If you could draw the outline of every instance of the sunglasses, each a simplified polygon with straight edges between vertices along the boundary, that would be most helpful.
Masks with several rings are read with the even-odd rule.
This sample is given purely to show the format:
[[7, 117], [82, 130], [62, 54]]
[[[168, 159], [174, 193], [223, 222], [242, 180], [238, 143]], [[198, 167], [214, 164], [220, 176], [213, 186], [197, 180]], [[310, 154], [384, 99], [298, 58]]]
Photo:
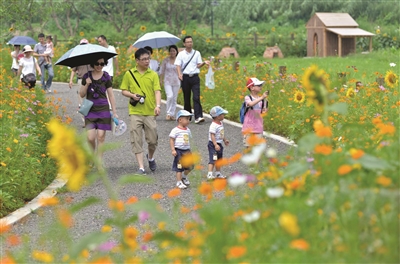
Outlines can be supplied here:
[[93, 64], [96, 66], [102, 66], [102, 67], [106, 64], [103, 62], [101, 63], [97, 62]]

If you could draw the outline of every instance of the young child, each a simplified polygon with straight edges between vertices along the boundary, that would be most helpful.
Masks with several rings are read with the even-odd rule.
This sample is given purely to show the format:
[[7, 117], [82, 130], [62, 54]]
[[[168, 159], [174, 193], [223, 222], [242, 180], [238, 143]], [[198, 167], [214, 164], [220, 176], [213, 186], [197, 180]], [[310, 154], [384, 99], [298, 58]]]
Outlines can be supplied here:
[[223, 157], [223, 149], [222, 142], [227, 146], [229, 145], [229, 140], [225, 139], [224, 131], [224, 127], [222, 122], [224, 119], [225, 114], [228, 114], [228, 111], [219, 106], [215, 106], [210, 110], [210, 114], [213, 119], [213, 121], [210, 126], [209, 131], [209, 139], [208, 146], [209, 158], [207, 179], [212, 180], [216, 178], [220, 178], [223, 179], [227, 176], [222, 175], [220, 170], [222, 169], [218, 166], [215, 166], [216, 171], [214, 177], [213, 172], [215, 162]]
[[54, 48], [52, 40], [52, 36], [47, 36], [46, 39], [47, 44], [46, 45], [46, 51], [45, 49], [44, 54], [48, 54], [50, 56], [45, 56], [45, 64], [51, 64], [51, 59], [54, 55], [54, 51], [53, 48]]
[[190, 183], [187, 177], [190, 172], [193, 168], [185, 168], [181, 165], [180, 161], [182, 156], [186, 154], [190, 153], [190, 141], [191, 133], [188, 127], [190, 120], [190, 118], [194, 115], [189, 112], [185, 110], [179, 110], [176, 116], [176, 119], [178, 123], [178, 126], [172, 129], [169, 136], [170, 138], [170, 146], [172, 154], [174, 158], [172, 170], [176, 172], [176, 176], [177, 180], [176, 186], [180, 189], [186, 189]]
[[268, 97], [268, 91], [266, 91], [259, 97], [264, 81], [261, 81], [256, 78], [249, 78], [246, 86], [250, 92], [250, 95], [245, 96], [245, 102], [247, 107], [249, 108], [245, 116], [242, 128], [242, 132], [244, 135], [243, 142], [246, 147], [250, 146], [247, 142], [248, 137], [253, 134], [255, 134], [262, 139], [263, 135], [263, 119], [261, 114], [267, 112], [268, 101], [264, 99]]

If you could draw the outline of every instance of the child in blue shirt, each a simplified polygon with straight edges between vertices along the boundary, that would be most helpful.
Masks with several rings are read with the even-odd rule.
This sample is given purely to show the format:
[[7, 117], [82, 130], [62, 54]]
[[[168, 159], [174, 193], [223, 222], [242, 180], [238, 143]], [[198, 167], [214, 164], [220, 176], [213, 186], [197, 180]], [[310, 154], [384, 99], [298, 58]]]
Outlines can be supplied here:
[[225, 114], [228, 114], [228, 111], [219, 106], [216, 106], [211, 109], [210, 113], [211, 117], [212, 115], [213, 121], [210, 126], [209, 131], [209, 140], [208, 144], [209, 158], [207, 179], [212, 180], [216, 178], [226, 178], [226, 176], [222, 175], [219, 166], [215, 166], [216, 171], [215, 176], [213, 175], [214, 165], [217, 160], [223, 158], [223, 149], [222, 142], [227, 146], [229, 145], [229, 140], [225, 139], [223, 121]]

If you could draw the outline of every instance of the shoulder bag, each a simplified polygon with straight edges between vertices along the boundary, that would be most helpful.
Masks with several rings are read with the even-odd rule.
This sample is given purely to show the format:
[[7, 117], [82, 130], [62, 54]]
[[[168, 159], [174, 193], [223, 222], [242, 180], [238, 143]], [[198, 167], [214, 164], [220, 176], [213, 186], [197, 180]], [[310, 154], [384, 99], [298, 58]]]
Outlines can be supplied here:
[[[35, 87], [36, 83], [36, 75], [33, 73], [29, 73], [25, 75], [24, 74], [22, 80], [25, 84], [29, 86], [30, 89]], [[33, 64], [34, 70], [35, 68], [35, 61], [33, 56], [32, 55]]]
[[146, 97], [146, 95], [141, 88], [137, 80], [134, 75], [131, 71], [130, 69], [129, 72], [139, 88], [143, 94], [143, 96], [141, 96], [140, 100], [138, 101], [133, 99], [134, 98], [130, 98], [130, 99], [129, 103], [133, 106], [135, 107], [139, 101], [140, 102], [142, 104], [143, 104]]

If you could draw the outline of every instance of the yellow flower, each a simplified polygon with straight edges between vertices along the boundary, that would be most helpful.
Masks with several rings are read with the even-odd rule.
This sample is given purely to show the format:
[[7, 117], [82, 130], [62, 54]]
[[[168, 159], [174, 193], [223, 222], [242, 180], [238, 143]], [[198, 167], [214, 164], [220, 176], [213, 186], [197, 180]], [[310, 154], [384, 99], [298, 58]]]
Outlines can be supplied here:
[[127, 227], [124, 231], [124, 239], [125, 243], [132, 249], [134, 249], [136, 248], [138, 244], [136, 240], [137, 237], [139, 233], [137, 229], [133, 227]]
[[398, 85], [398, 77], [394, 72], [390, 70], [391, 71], [387, 71], [385, 77], [385, 81], [386, 85], [390, 87], [391, 88], [393, 88]]
[[186, 30], [183, 29], [181, 32], [182, 35], [186, 35]]
[[1, 163], [0, 162], [1, 166], [6, 167], [8, 165], [6, 163], [2, 162]]
[[101, 229], [101, 232], [105, 233], [110, 232], [112, 231], [112, 227], [108, 225], [104, 225]]
[[349, 88], [346, 93], [346, 97], [353, 98], [355, 97], [355, 92], [353, 88]]
[[379, 34], [380, 34], [381, 30], [380, 32], [380, 29], [376, 29], [376, 33]]
[[294, 215], [288, 212], [283, 212], [279, 217], [279, 223], [282, 228], [291, 235], [293, 236], [297, 236], [300, 232], [300, 229], [297, 223], [297, 217]]
[[14, 28], [12, 26], [10, 29], [9, 27], [9, 32], [15, 31], [14, 30]]
[[296, 91], [295, 95], [294, 96], [294, 101], [298, 103], [301, 103], [305, 101], [305, 93], [304, 93], [300, 91]]
[[82, 38], [84, 36], [84, 32], [81, 31], [79, 34]]
[[68, 179], [67, 186], [71, 191], [79, 191], [85, 180], [85, 176], [88, 170], [88, 163], [86, 153], [81, 145], [77, 141], [76, 135], [74, 130], [62, 124], [58, 120], [54, 119], [48, 123], [48, 129], [52, 134], [52, 138], [48, 144], [49, 155], [53, 158], [57, 160], [60, 174], [64, 178]]
[[187, 256], [187, 250], [181, 247], [176, 247], [166, 251], [166, 257], [169, 259], [183, 258]]
[[140, 28], [140, 30], [144, 32], [144, 30], [145, 32], [147, 28], [146, 27], [146, 26], [142, 25]]
[[226, 37], [228, 37], [228, 38], [232, 35], [229, 33], [230, 32], [226, 33]]
[[210, 42], [210, 38], [207, 38], [206, 41], [208, 44]]
[[275, 27], [272, 27], [271, 30], [273, 32], [275, 32], [276, 28], [275, 30]]
[[52, 255], [48, 253], [43, 251], [38, 251], [36, 250], [32, 252], [32, 257], [36, 260], [43, 262], [50, 263], [52, 263], [54, 259]]
[[236, 33], [232, 32], [231, 36], [234, 37], [238, 36], [237, 35]]
[[303, 87], [307, 90], [306, 94], [309, 100], [307, 100], [307, 104], [310, 105], [314, 104], [318, 111], [322, 111], [324, 106], [327, 102], [327, 97], [329, 86], [328, 76], [324, 70], [320, 69], [315, 65], [311, 65], [305, 72], [303, 76], [302, 81]]

